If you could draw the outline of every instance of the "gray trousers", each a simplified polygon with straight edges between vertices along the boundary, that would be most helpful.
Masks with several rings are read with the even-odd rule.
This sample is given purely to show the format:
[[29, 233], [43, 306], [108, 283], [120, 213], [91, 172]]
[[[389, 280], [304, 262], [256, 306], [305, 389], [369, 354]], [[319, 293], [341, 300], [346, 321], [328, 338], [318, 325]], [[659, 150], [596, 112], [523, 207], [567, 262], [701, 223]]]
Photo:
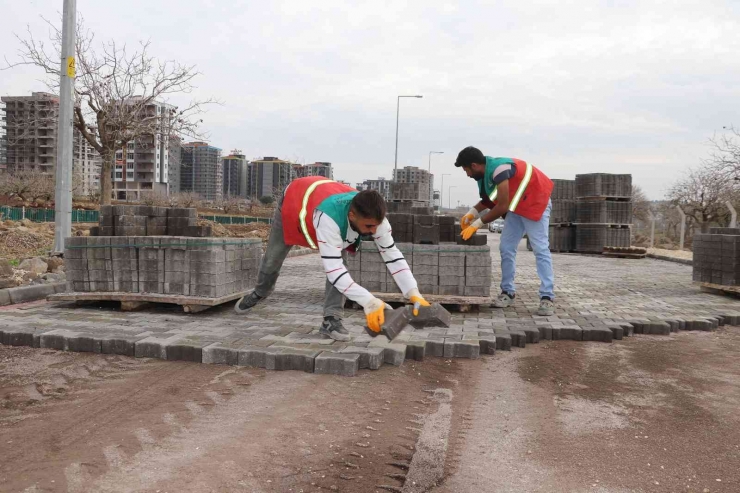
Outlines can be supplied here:
[[[269, 238], [258, 276], [257, 284], [254, 290], [261, 297], [268, 297], [273, 291], [283, 264], [292, 246], [285, 244], [282, 221], [282, 198], [278, 204], [273, 219]], [[326, 278], [324, 309], [324, 317], [331, 316], [341, 319], [344, 313], [345, 298]]]

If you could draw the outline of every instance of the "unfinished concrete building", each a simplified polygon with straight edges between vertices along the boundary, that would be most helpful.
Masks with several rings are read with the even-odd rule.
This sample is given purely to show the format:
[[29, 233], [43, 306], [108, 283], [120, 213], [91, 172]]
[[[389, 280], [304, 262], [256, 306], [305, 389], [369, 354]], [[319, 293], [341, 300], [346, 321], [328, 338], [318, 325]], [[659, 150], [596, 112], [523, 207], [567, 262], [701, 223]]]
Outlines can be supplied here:
[[[408, 166], [401, 169], [394, 170], [394, 182], [401, 184], [418, 184], [418, 186], [410, 187], [406, 186], [397, 188], [400, 190], [403, 189], [404, 193], [403, 197], [399, 196], [397, 197], [391, 196], [390, 200], [412, 200], [428, 202], [430, 205], [433, 201], [433, 175], [426, 170], [416, 167]], [[414, 196], [412, 197], [407, 196], [412, 187], [415, 191]]]
[[382, 197], [386, 200], [390, 200], [390, 185], [391, 181], [383, 177], [379, 177], [378, 179], [372, 180], [366, 180], [362, 183], [358, 183], [356, 188], [359, 190], [375, 190], [379, 192]]
[[245, 198], [249, 197], [248, 183], [249, 181], [249, 171], [248, 167], [249, 163], [245, 156], [238, 150], [232, 150], [230, 155], [222, 158], [223, 170], [223, 187], [222, 192], [224, 197], [238, 197]]
[[186, 192], [191, 191], [196, 193], [205, 200], [214, 201], [223, 198], [223, 167], [220, 148], [212, 146], [205, 142], [191, 142], [181, 145], [180, 176], [180, 192]]

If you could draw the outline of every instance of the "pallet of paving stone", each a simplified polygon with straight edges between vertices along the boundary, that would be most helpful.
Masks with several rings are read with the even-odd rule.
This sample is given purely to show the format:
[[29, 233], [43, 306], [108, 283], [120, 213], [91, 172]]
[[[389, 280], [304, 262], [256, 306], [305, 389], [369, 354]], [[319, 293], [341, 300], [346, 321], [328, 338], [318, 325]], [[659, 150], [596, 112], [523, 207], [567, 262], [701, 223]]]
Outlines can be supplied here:
[[48, 301], [71, 302], [83, 303], [92, 302], [115, 301], [120, 302], [122, 311], [128, 311], [139, 310], [153, 303], [181, 305], [185, 313], [197, 313], [212, 307], [235, 301], [249, 293], [251, 290], [239, 292], [216, 298], [210, 298], [190, 296], [153, 293], [103, 292], [69, 292], [50, 295], [47, 299]]
[[710, 283], [708, 282], [694, 282], [699, 285], [701, 291], [713, 294], [735, 297], [740, 297], [740, 286], [730, 286]]
[[[486, 306], [492, 304], [492, 299], [489, 297], [442, 295], [424, 294], [424, 299], [430, 303], [439, 303], [450, 311], [463, 312], [469, 312], [482, 306]], [[371, 292], [376, 297], [387, 303], [409, 303], [401, 293], [387, 293]]]
[[582, 174], [576, 175], [575, 184], [577, 198], [601, 198], [605, 199], [609, 198], [617, 200], [627, 200], [631, 199], [632, 191], [632, 175], [626, 174], [590, 173], [592, 174]]
[[630, 225], [590, 224], [576, 224], [575, 251], [581, 253], [590, 253], [601, 254], [606, 246], [617, 247], [629, 247], [631, 243], [631, 232]]

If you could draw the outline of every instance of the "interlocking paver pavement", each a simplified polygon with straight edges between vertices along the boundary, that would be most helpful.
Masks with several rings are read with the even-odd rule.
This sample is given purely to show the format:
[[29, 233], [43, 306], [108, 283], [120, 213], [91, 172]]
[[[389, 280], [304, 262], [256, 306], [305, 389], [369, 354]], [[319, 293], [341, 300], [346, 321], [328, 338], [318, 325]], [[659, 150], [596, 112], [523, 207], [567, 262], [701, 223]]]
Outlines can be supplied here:
[[[711, 330], [721, 324], [740, 325], [740, 300], [700, 292], [691, 282], [691, 267], [652, 259], [633, 260], [574, 255], [553, 255], [556, 275], [556, 315], [549, 317], [533, 316], [539, 302], [537, 294], [538, 284], [533, 254], [522, 247], [518, 260], [518, 290], [515, 305], [503, 310], [486, 307], [467, 313], [453, 313], [450, 327], [406, 329], [390, 343], [385, 336], [371, 337], [364, 330], [363, 311], [347, 309], [344, 321], [352, 340], [343, 342], [320, 338], [317, 330], [321, 322], [325, 283], [320, 260], [315, 254], [287, 259], [274, 294], [245, 316], [233, 313], [231, 304], [190, 316], [163, 305], [143, 312], [119, 312], [111, 305], [77, 307], [73, 304], [54, 304], [0, 310], [0, 340], [3, 344], [120, 354], [132, 356], [254, 366], [273, 369], [315, 370], [317, 355], [320, 372], [354, 374], [355, 359], [350, 354], [360, 355], [356, 360], [359, 369], [376, 369], [382, 364], [400, 365], [406, 358], [420, 360], [426, 357], [456, 357], [473, 358], [545, 340], [610, 341], [635, 334], [666, 335], [678, 330]], [[491, 236], [494, 292], [500, 279], [496, 234]]]

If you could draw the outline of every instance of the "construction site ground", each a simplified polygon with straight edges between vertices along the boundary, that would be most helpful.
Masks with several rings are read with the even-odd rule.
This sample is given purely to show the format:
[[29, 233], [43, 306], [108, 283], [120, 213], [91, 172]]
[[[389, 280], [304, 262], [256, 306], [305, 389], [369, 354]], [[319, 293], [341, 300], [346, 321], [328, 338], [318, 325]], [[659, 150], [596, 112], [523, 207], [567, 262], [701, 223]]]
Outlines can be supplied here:
[[[281, 492], [285, 491], [408, 492], [737, 492], [740, 485], [740, 327], [723, 326], [714, 331], [684, 331], [661, 335], [639, 335], [610, 343], [548, 340], [477, 359], [433, 358], [362, 371], [355, 378], [108, 355], [0, 345], [0, 491]], [[583, 325], [598, 313], [616, 317], [691, 317], [740, 311], [740, 301], [700, 292], [691, 282], [691, 267], [657, 260], [608, 259], [591, 256], [555, 255], [559, 317]], [[295, 313], [295, 324], [304, 323], [312, 303], [318, 315], [323, 283], [319, 258], [313, 255], [288, 259], [273, 298], [283, 314]], [[537, 286], [533, 255], [522, 247], [518, 259], [520, 287], [514, 311], [502, 318], [517, 324], [535, 307]], [[60, 308], [43, 303], [0, 310], [0, 325], [25, 313], [28, 319], [54, 324]], [[494, 309], [452, 316], [458, 326], [501, 318]], [[120, 315], [103, 306], [96, 316], [115, 318], [119, 325], [143, 323], [142, 313]], [[226, 309], [206, 315], [207, 326], [222, 318], [224, 327], [242, 323]], [[148, 313], [151, 325], [201, 316], [176, 315], [166, 311]], [[361, 322], [361, 312], [347, 313], [352, 328]], [[494, 253], [494, 283], [499, 282], [498, 253]], [[499, 235], [488, 235], [495, 252]], [[267, 319], [270, 308], [257, 315]]]

